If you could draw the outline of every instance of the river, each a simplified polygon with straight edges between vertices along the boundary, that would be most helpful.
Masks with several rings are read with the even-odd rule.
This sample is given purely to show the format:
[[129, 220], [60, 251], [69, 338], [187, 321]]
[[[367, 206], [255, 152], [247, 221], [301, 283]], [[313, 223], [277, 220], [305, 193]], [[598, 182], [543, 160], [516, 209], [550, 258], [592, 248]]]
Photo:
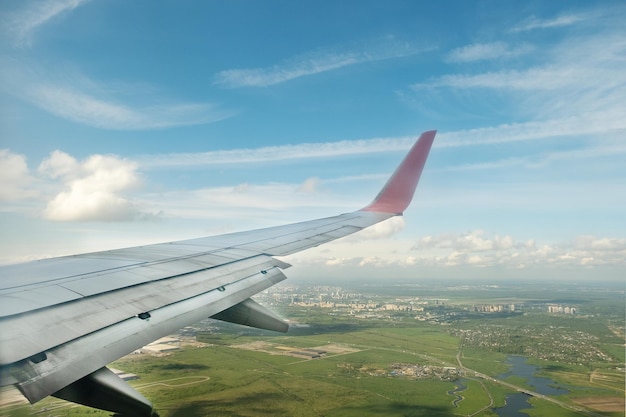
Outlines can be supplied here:
[[454, 407], [458, 407], [458, 402], [464, 399], [463, 398], [463, 397], [458, 394], [468, 388], [467, 387], [464, 383], [464, 379], [459, 379], [455, 381], [456, 385], [454, 389], [447, 392], [447, 394], [455, 397], [455, 398], [452, 403]]
[[[534, 375], [539, 368], [533, 365], [527, 363], [527, 358], [520, 356], [508, 356], [507, 363], [512, 367], [509, 371], [496, 377], [498, 379], [504, 379], [509, 376], [514, 375], [527, 379], [527, 384], [531, 386], [532, 390], [541, 394], [550, 396], [566, 394], [568, 390], [554, 386], [558, 385], [552, 380], [548, 378]], [[528, 403], [529, 395], [522, 393], [515, 393], [506, 395], [506, 406], [493, 409], [499, 417], [528, 417], [528, 415], [520, 410], [531, 408], [532, 406]]]

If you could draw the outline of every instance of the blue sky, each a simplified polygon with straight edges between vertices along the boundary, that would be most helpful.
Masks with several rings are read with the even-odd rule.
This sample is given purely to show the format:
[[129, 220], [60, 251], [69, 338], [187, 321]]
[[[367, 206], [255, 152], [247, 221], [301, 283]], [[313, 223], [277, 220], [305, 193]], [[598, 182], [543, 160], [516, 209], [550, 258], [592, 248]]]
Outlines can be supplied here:
[[366, 1], [160, 1], [82, 0], [24, 1], [10, 0], [0, 3], [0, 228], [0, 262], [4, 263], [229, 232], [315, 218], [358, 209], [368, 203], [422, 130], [439, 131], [416, 197], [403, 219], [395, 219], [354, 237], [289, 257], [295, 277], [441, 278], [622, 280], [626, 272], [626, 61], [626, 6], [620, 1], [525, 1], [370, 2]]

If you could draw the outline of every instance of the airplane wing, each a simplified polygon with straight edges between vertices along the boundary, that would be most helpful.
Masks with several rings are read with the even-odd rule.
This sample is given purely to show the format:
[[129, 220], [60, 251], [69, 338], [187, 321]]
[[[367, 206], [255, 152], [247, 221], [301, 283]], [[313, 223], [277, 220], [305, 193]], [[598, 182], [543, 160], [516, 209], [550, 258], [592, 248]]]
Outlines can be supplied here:
[[216, 236], [48, 259], [0, 267], [0, 384], [15, 385], [32, 404], [50, 395], [124, 415], [147, 416], [154, 415], [152, 404], [109, 370], [107, 364], [183, 327], [208, 317], [255, 327], [285, 332], [289, 327], [281, 319], [252, 300], [251, 296], [285, 279], [283, 272], [290, 265], [273, 257], [292, 254], [345, 236], [402, 213], [410, 203], [436, 133], [431, 131], [423, 133], [376, 198], [361, 210], [336, 216], [282, 226]]

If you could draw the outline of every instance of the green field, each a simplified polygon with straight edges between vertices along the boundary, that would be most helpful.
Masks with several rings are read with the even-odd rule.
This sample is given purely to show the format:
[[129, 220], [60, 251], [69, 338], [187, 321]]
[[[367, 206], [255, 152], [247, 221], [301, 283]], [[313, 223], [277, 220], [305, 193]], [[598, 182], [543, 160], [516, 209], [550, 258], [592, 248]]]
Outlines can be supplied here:
[[[416, 320], [413, 313], [394, 312], [390, 318], [359, 319], [320, 308], [283, 307], [281, 313], [310, 326], [296, 328], [285, 335], [257, 331], [226, 324], [197, 334], [202, 347], [189, 346], [161, 357], [134, 355], [120, 359], [110, 366], [141, 376], [132, 385], [152, 401], [162, 417], [239, 416], [496, 416], [492, 408], [504, 406], [506, 395], [516, 390], [491, 379], [508, 371], [507, 357], [521, 347], [527, 349], [529, 362], [538, 367], [542, 376], [546, 376], [571, 392], [558, 397], [563, 406], [536, 397], [531, 400], [532, 408], [526, 411], [530, 416], [625, 416], [618, 406], [624, 397], [624, 341], [611, 327], [622, 323], [616, 310], [620, 305], [611, 298], [606, 306], [601, 299], [583, 300], [579, 293], [577, 300], [594, 315], [563, 316], [534, 312], [506, 315], [471, 315], [463, 305], [469, 299], [489, 300], [483, 291], [472, 294], [464, 293], [455, 300], [447, 293], [448, 303], [433, 310], [442, 317], [453, 317], [429, 322]], [[111, 414], [49, 398], [33, 406], [23, 404], [0, 409], [0, 416], [107, 416]], [[449, 393], [459, 384], [453, 379], [446, 379], [435, 373], [447, 367], [460, 369], [457, 353], [465, 369], [461, 381], [467, 388], [459, 393], [460, 399]], [[320, 359], [309, 359], [285, 355], [286, 351], [313, 348], [328, 351]], [[397, 374], [394, 369], [414, 365], [422, 369], [434, 369], [435, 375]], [[519, 302], [524, 297], [517, 289], [515, 297], [507, 296], [506, 290], [498, 289], [496, 299]], [[504, 381], [519, 387], [530, 388], [525, 378], [510, 375]], [[595, 414], [587, 414], [572, 410], [582, 406]], [[534, 292], [526, 297], [535, 299], [539, 295]], [[573, 294], [566, 294], [568, 301], [575, 298]]]

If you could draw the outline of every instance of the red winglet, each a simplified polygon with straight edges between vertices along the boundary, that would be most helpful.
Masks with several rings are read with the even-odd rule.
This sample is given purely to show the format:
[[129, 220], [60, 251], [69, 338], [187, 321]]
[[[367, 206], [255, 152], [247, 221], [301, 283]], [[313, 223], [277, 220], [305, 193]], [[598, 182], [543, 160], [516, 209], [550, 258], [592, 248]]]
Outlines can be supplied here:
[[400, 214], [407, 208], [411, 201], [431, 147], [436, 133], [436, 130], [428, 131], [423, 133], [374, 200], [367, 206], [362, 209], [362, 211], [368, 211]]

